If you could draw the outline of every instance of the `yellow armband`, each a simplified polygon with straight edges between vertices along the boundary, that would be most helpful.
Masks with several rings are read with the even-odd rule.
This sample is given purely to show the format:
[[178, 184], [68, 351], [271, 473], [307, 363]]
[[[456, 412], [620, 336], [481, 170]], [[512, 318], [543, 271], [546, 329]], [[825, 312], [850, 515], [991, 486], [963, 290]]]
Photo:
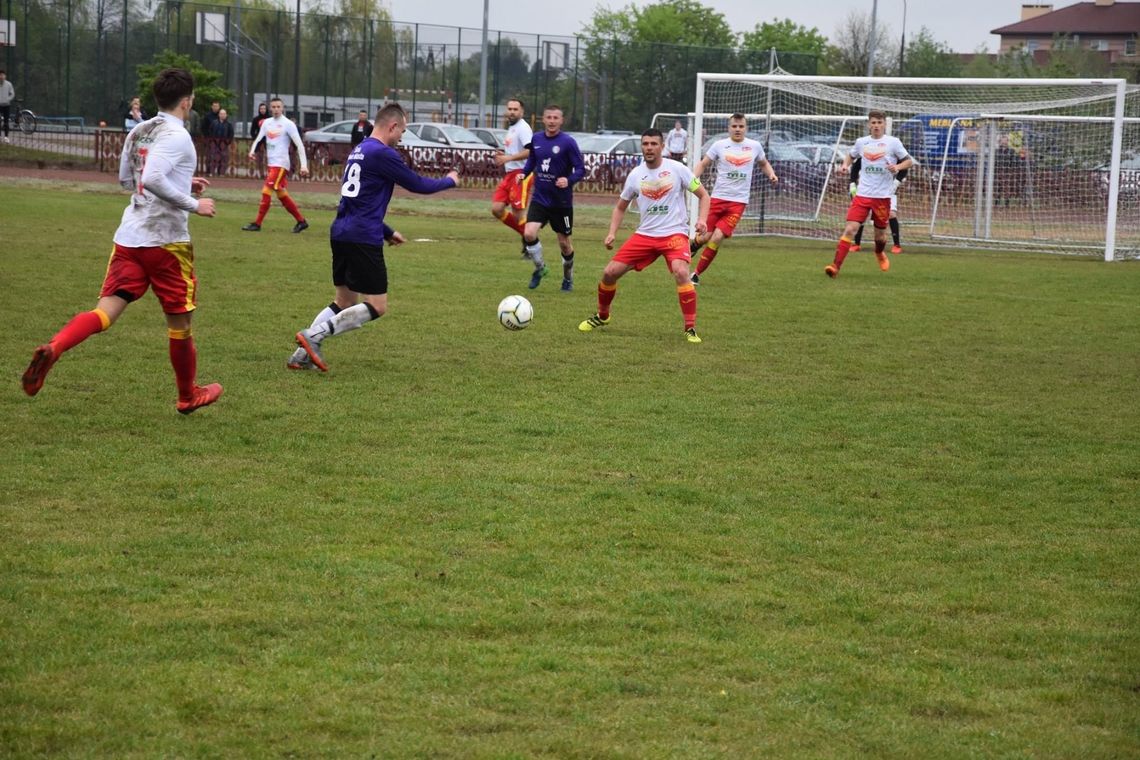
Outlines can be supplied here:
[[698, 178], [694, 177], [690, 183], [688, 188], [690, 192], [694, 192], [701, 186]]

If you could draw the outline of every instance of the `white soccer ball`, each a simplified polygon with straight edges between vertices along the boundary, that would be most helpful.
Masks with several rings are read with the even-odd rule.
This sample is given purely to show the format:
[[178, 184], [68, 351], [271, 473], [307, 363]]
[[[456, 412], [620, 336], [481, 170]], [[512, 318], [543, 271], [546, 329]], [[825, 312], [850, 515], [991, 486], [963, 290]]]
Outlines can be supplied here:
[[509, 295], [498, 304], [498, 319], [505, 328], [511, 330], [522, 330], [529, 326], [533, 319], [533, 308], [528, 299], [519, 295]]

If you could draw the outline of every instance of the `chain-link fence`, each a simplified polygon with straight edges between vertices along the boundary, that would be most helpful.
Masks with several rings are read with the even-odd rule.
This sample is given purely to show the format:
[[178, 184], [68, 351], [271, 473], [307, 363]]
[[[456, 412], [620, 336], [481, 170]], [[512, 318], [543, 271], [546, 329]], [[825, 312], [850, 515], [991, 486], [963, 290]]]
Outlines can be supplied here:
[[[137, 94], [137, 65], [151, 62], [163, 49], [185, 54], [223, 75], [221, 82], [235, 97], [225, 104], [242, 137], [257, 104], [272, 94], [284, 98], [289, 114], [307, 129], [349, 117], [389, 100], [400, 100], [414, 119], [475, 125], [479, 118], [482, 30], [434, 24], [413, 24], [279, 9], [249, 8], [167, 0], [144, 5], [138, 0], [95, 0], [94, 6], [73, 0], [0, 0], [0, 15], [16, 23], [16, 45], [0, 47], [0, 61], [25, 104], [44, 117], [81, 117], [86, 125], [121, 126], [128, 100]], [[604, 128], [641, 130], [656, 112], [692, 110], [697, 71], [767, 72], [775, 59], [769, 52], [625, 42], [553, 35], [533, 35], [491, 31], [487, 39], [485, 124], [499, 124], [507, 97], [521, 97], [530, 115], [551, 101], [564, 107], [567, 129], [589, 131]], [[779, 53], [778, 64], [797, 73], [817, 73], [813, 56]]]

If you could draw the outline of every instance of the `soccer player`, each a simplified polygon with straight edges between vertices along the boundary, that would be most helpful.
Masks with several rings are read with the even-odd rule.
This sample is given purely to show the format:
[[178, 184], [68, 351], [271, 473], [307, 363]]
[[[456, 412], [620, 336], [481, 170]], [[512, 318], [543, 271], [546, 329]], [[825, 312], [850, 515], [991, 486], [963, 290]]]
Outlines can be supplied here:
[[586, 332], [608, 325], [618, 280], [632, 269], [641, 271], [663, 255], [676, 283], [678, 298], [684, 322], [684, 333], [689, 343], [702, 343], [695, 329], [698, 296], [690, 278], [689, 266], [688, 215], [685, 191], [693, 192], [699, 200], [698, 218], [695, 226], [698, 233], [706, 233], [711, 197], [684, 164], [662, 157], [663, 137], [659, 129], [651, 128], [643, 133], [641, 140], [643, 160], [628, 176], [612, 214], [608, 233], [604, 241], [606, 248], [612, 250], [617, 231], [632, 200], [637, 197], [640, 221], [637, 231], [624, 243], [605, 268], [598, 286], [598, 312], [579, 324], [579, 330]]
[[152, 286], [165, 314], [169, 339], [169, 353], [177, 388], [176, 410], [184, 415], [215, 402], [224, 393], [221, 384], [199, 386], [196, 382], [196, 350], [191, 329], [191, 318], [196, 306], [197, 288], [187, 215], [215, 216], [214, 200], [194, 197], [210, 183], [193, 175], [198, 160], [192, 139], [184, 124], [193, 103], [194, 79], [188, 71], [168, 68], [158, 74], [151, 88], [161, 113], [137, 126], [127, 135], [120, 159], [119, 182], [133, 193], [114, 237], [114, 246], [96, 308], [73, 317], [49, 342], [36, 348], [21, 383], [29, 397], [38, 394], [50, 369], [63, 354], [92, 335], [107, 330], [133, 302]]
[[583, 178], [585, 172], [583, 158], [577, 142], [570, 136], [562, 132], [563, 112], [559, 106], [551, 104], [545, 107], [543, 113], [543, 131], [533, 135], [529, 155], [522, 170], [523, 182], [533, 178], [533, 194], [527, 209], [524, 242], [534, 264], [534, 271], [528, 287], [534, 290], [548, 272], [538, 237], [539, 230], [548, 223], [556, 233], [562, 257], [563, 271], [562, 292], [571, 292], [573, 285], [573, 245], [571, 240], [573, 217], [573, 203], [572, 186]]
[[[525, 217], [526, 197], [530, 184], [521, 182], [522, 170], [529, 155], [528, 145], [532, 142], [533, 132], [524, 117], [524, 105], [522, 100], [514, 98], [507, 101], [506, 112], [509, 124], [505, 141], [505, 150], [496, 152], [494, 158], [496, 164], [504, 168], [505, 174], [492, 195], [491, 214], [520, 235], [520, 239], [524, 238], [525, 222], [519, 217]], [[528, 255], [524, 239], [523, 246], [524, 258]]]
[[332, 252], [332, 276], [336, 299], [316, 315], [310, 327], [296, 334], [297, 349], [287, 363], [288, 368], [329, 370], [320, 348], [324, 340], [358, 328], [386, 313], [388, 281], [383, 251], [383, 244], [398, 245], [406, 241], [403, 236], [383, 221], [396, 184], [412, 192], [430, 194], [458, 186], [458, 173], [454, 170], [442, 179], [431, 179], [420, 176], [407, 167], [400, 153], [395, 149], [406, 129], [407, 114], [398, 103], [390, 103], [378, 109], [372, 133], [352, 150], [346, 161], [337, 213], [330, 230], [330, 244]]
[[291, 167], [290, 144], [296, 145], [300, 166], [299, 174], [303, 177], [309, 176], [306, 152], [296, 125], [284, 115], [284, 102], [279, 98], [273, 98], [270, 102], [271, 117], [263, 121], [259, 132], [250, 147], [249, 161], [256, 161], [256, 150], [263, 139], [267, 147], [267, 161], [269, 168], [263, 188], [256, 220], [242, 227], [244, 231], [258, 232], [271, 204], [271, 194], [275, 193], [285, 209], [297, 220], [291, 232], [299, 233], [308, 228], [308, 223], [287, 191], [287, 175]]
[[885, 135], [886, 115], [883, 111], [873, 110], [868, 115], [869, 134], [857, 139], [837, 171], [841, 175], [848, 173], [855, 158], [862, 158], [856, 194], [848, 209], [845, 227], [837, 246], [833, 262], [825, 267], [825, 273], [832, 278], [837, 277], [843, 262], [854, 242], [854, 236], [858, 228], [870, 215], [875, 228], [875, 254], [882, 272], [889, 271], [890, 263], [885, 252], [888, 221], [893, 183], [898, 172], [909, 168], [913, 162], [905, 148], [897, 138]]
[[693, 284], [699, 284], [700, 276], [711, 264], [715, 258], [723, 241], [731, 236], [748, 204], [754, 166], [759, 163], [764, 174], [774, 186], [779, 180], [766, 156], [761, 143], [746, 136], [747, 122], [743, 113], [735, 113], [730, 117], [728, 127], [729, 137], [714, 142], [693, 171], [699, 179], [711, 163], [715, 163], [716, 176], [708, 220], [709, 234], [695, 236], [692, 247], [693, 252], [704, 245], [692, 277]]
[[688, 143], [688, 132], [683, 128], [681, 120], [676, 120], [674, 129], [669, 132], [666, 138], [666, 148], [669, 153], [669, 158], [677, 161], [684, 162], [686, 152]]
[[[892, 191], [890, 199], [890, 214], [888, 220], [893, 242], [891, 253], [896, 254], [901, 253], [900, 230], [897, 214], [898, 203], [897, 198], [898, 189], [907, 177], [909, 169], [903, 169], [897, 173], [892, 185]], [[851, 181], [849, 191], [853, 199], [857, 193], [858, 176], [861, 166], [861, 158], [856, 158], [852, 164], [850, 172]], [[858, 252], [861, 248], [861, 242], [864, 231], [865, 223], [860, 225], [854, 237], [854, 241], [848, 252]]]

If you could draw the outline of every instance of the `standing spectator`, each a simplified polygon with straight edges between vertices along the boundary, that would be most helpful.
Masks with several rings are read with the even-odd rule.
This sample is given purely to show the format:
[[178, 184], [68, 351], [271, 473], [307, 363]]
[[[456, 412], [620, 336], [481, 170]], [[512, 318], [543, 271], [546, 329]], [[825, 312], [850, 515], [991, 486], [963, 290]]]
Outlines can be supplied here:
[[242, 227], [243, 231], [260, 232], [262, 222], [269, 209], [274, 193], [296, 221], [292, 231], [297, 234], [308, 228], [308, 223], [287, 191], [288, 173], [291, 167], [290, 144], [296, 147], [300, 163], [300, 175], [306, 178], [309, 174], [306, 152], [298, 130], [294, 122], [284, 116], [284, 101], [279, 98], [273, 98], [270, 103], [271, 117], [263, 122], [260, 131], [249, 152], [249, 161], [255, 160], [255, 150], [264, 139], [269, 169], [263, 188], [256, 220]]
[[15, 97], [15, 92], [14, 87], [11, 82], [7, 80], [5, 71], [0, 69], [0, 129], [3, 132], [2, 141], [6, 143], [10, 142], [9, 133], [9, 124], [11, 104]]
[[628, 176], [612, 213], [608, 233], [604, 240], [605, 247], [612, 250], [618, 229], [631, 202], [636, 198], [641, 216], [637, 231], [623, 244], [604, 269], [597, 293], [597, 312], [579, 324], [579, 331], [588, 332], [608, 325], [619, 279], [631, 270], [641, 271], [662, 256], [674, 278], [684, 325], [684, 335], [689, 343], [702, 343], [695, 329], [697, 313], [697, 293], [690, 279], [690, 253], [687, 239], [689, 214], [685, 194], [691, 191], [698, 199], [698, 213], [695, 228], [699, 235], [706, 231], [710, 205], [710, 195], [685, 165], [662, 157], [663, 141], [660, 130], [652, 128], [643, 133], [641, 140], [643, 160]]
[[358, 146], [365, 138], [371, 135], [373, 128], [372, 123], [368, 121], [366, 110], [360, 110], [358, 116], [358, 120], [353, 126], [351, 133], [351, 146]]
[[506, 103], [506, 114], [509, 125], [504, 143], [504, 150], [495, 152], [494, 163], [503, 167], [505, 174], [492, 195], [491, 214], [505, 225], [516, 231], [523, 240], [523, 257], [527, 257], [525, 237], [525, 213], [529, 183], [521, 183], [522, 170], [529, 155], [528, 147], [532, 140], [533, 133], [524, 116], [524, 105], [522, 99], [512, 98]]
[[527, 209], [524, 242], [534, 264], [534, 271], [528, 287], [535, 290], [548, 271], [544, 261], [538, 233], [548, 222], [556, 234], [562, 256], [563, 276], [561, 290], [569, 293], [572, 289], [574, 251], [571, 237], [573, 218], [573, 185], [582, 179], [585, 173], [583, 158], [579, 146], [573, 137], [562, 132], [563, 112], [560, 106], [549, 104], [543, 110], [543, 131], [533, 135], [529, 148], [530, 152], [521, 173], [524, 182], [533, 174], [533, 196]]
[[[250, 122], [249, 131], [249, 138], [253, 140], [257, 138], [262, 124], [269, 116], [268, 102], [263, 102], [258, 105], [258, 112]], [[265, 175], [265, 145], [263, 144], [258, 147], [256, 155], [257, 169], [257, 175], [263, 179]]]
[[125, 115], [124, 122], [124, 131], [128, 132], [136, 126], [147, 119], [147, 117], [141, 106], [141, 101], [139, 97], [134, 97], [131, 100]]
[[211, 110], [205, 114], [202, 124], [202, 132], [204, 136], [208, 138], [211, 136], [213, 123], [218, 120], [218, 114], [221, 109], [220, 102], [215, 100], [211, 104]]
[[666, 148], [669, 153], [669, 158], [684, 163], [688, 142], [688, 132], [683, 128], [681, 120], [676, 120], [674, 129], [669, 132], [666, 139]]
[[214, 174], [221, 175], [225, 174], [228, 169], [230, 153], [234, 139], [234, 124], [228, 120], [228, 113], [225, 108], [218, 111], [218, 119], [213, 123], [210, 143], [212, 162], [211, 170]]
[[197, 354], [190, 326], [198, 291], [194, 268], [194, 253], [188, 229], [188, 215], [215, 216], [214, 200], [196, 197], [209, 183], [193, 175], [197, 161], [194, 145], [183, 124], [193, 101], [194, 79], [188, 71], [168, 68], [158, 74], [152, 88], [161, 113], [132, 130], [127, 136], [120, 159], [119, 179], [123, 187], [133, 191], [114, 238], [114, 247], [95, 309], [76, 314], [48, 343], [38, 346], [22, 379], [23, 390], [31, 397], [39, 392], [50, 369], [65, 352], [98, 333], [108, 330], [131, 304], [152, 288], [164, 312], [168, 330], [169, 354], [177, 389], [176, 411], [184, 415], [215, 402], [224, 393], [221, 385], [214, 383], [203, 386], [196, 384]]
[[358, 328], [383, 316], [387, 307], [388, 278], [383, 249], [385, 243], [394, 246], [405, 242], [405, 237], [385, 222], [387, 208], [396, 184], [412, 192], [426, 194], [439, 192], [458, 185], [459, 176], [455, 169], [439, 180], [420, 176], [406, 166], [401, 155], [395, 148], [406, 128], [406, 113], [398, 103], [391, 103], [378, 109], [374, 131], [348, 157], [336, 218], [330, 227], [330, 245], [332, 253], [332, 276], [336, 300], [319, 312], [309, 327], [295, 334], [298, 348], [286, 363], [289, 369], [329, 369], [320, 349], [324, 340]]

